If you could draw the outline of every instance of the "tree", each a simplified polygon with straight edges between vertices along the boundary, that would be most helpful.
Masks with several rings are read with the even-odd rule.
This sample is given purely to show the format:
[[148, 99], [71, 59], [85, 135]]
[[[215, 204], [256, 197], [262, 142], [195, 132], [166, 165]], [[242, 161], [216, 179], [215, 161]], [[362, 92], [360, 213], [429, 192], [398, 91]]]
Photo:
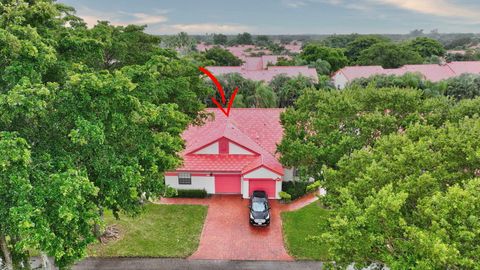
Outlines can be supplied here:
[[[98, 23], [96, 29], [88, 30], [81, 19], [72, 16], [73, 9], [50, 1], [3, 1], [0, 5], [0, 145], [0, 257], [7, 258], [9, 265], [28, 264], [29, 251], [39, 250], [42, 256], [54, 256], [57, 266], [64, 269], [85, 255], [87, 245], [94, 241], [93, 224], [101, 225], [101, 210], [109, 208], [116, 216], [120, 210], [130, 214], [138, 213], [145, 199], [160, 194], [163, 188], [163, 173], [181, 163], [178, 153], [185, 146], [180, 134], [190, 124], [200, 124], [204, 118], [203, 102], [211, 93], [194, 64], [170, 51], [156, 48], [155, 38], [143, 33], [143, 27], [114, 28], [107, 23]], [[107, 67], [103, 58], [106, 47], [114, 53], [114, 66]], [[142, 52], [126, 52], [140, 47]]]
[[249, 45], [253, 44], [253, 40], [251, 34], [247, 32], [243, 32], [245, 33], [238, 34], [235, 40], [235, 43], [239, 45]]
[[300, 168], [313, 177], [320, 178], [323, 164], [336, 169], [337, 162], [344, 156], [351, 154], [352, 150], [359, 149], [374, 144], [376, 140], [382, 136], [396, 132], [413, 123], [419, 122], [432, 124], [443, 123], [448, 113], [449, 101], [445, 97], [423, 99], [421, 90], [392, 88], [377, 89], [371, 86], [364, 89], [355, 88], [338, 91], [305, 90], [297, 100], [294, 107], [288, 109], [280, 118], [285, 131], [283, 138], [277, 149], [281, 154], [281, 161], [284, 166]]
[[336, 34], [328, 36], [328, 37], [321, 41], [321, 44], [328, 47], [335, 48], [346, 48], [348, 44], [359, 37], [359, 34], [352, 33], [354, 34], [342, 35], [336, 35]]
[[250, 102], [247, 102], [251, 104], [256, 108], [278, 108], [278, 103], [277, 105], [278, 100], [277, 96], [273, 90], [269, 87], [263, 83], [259, 83], [261, 84], [258, 84], [255, 90], [255, 94], [247, 99]]
[[362, 51], [366, 50], [367, 49], [376, 44], [384, 42], [388, 42], [388, 39], [378, 36], [370, 35], [366, 35], [368, 36], [360, 36], [355, 39], [351, 42], [347, 44], [345, 54], [347, 56], [350, 61], [350, 63], [356, 63]]
[[227, 43], [227, 36], [223, 34], [213, 34], [213, 43], [216, 45], [226, 45]]
[[[240, 74], [236, 73], [232, 73], [228, 74], [225, 74], [217, 77], [224, 90], [226, 97], [230, 97], [236, 87], [240, 88], [234, 102], [233, 107], [255, 107], [254, 105], [255, 99], [252, 97], [256, 94], [257, 83], [251, 80], [243, 78]], [[217, 90], [214, 97], [218, 100], [222, 100]], [[209, 107], [216, 107], [208, 98], [207, 103]], [[212, 88], [215, 87], [212, 82], [208, 81]]]
[[373, 45], [369, 48], [361, 52], [357, 60], [357, 64], [364, 65], [380, 65], [385, 68], [397, 68], [402, 66], [406, 64], [419, 64], [423, 62], [423, 60], [420, 54], [412, 49], [406, 46], [400, 44], [390, 43], [378, 43]]
[[313, 44], [308, 44], [303, 50], [300, 55], [300, 57], [309, 63], [317, 61], [319, 59], [327, 61], [331, 66], [331, 71], [334, 72], [347, 65], [348, 61], [342, 49], [332, 48], [322, 46]]
[[448, 123], [444, 126], [437, 128], [427, 125], [413, 125], [404, 132], [383, 137], [373, 146], [356, 151], [339, 162], [337, 170], [324, 168], [324, 184], [328, 190], [324, 202], [336, 212], [329, 220], [329, 228], [327, 232], [314, 238], [328, 245], [332, 259], [338, 267], [344, 267], [354, 262], [356, 267], [361, 268], [372, 263], [387, 266], [392, 269], [474, 269], [478, 267], [478, 254], [480, 235], [476, 232], [480, 229], [478, 208], [480, 204], [480, 198], [477, 193], [480, 189], [480, 181], [478, 171], [480, 160], [474, 157], [479, 148], [480, 120], [476, 118], [463, 120], [458, 123]]
[[462, 75], [450, 79], [446, 81], [447, 87], [445, 93], [446, 95], [451, 96], [458, 100], [463, 99], [470, 99], [475, 97], [480, 96], [480, 76], [473, 74], [462, 74]]
[[311, 79], [307, 77], [299, 75], [299, 76], [291, 78], [278, 88], [274, 90], [277, 94], [279, 99], [279, 107], [282, 108], [288, 107], [293, 105], [298, 98], [306, 89], [313, 87], [313, 83]]
[[209, 60], [215, 61], [215, 65], [220, 66], [238, 66], [242, 64], [243, 62], [229, 51], [225, 49], [218, 47], [213, 47], [205, 52], [205, 57]]
[[255, 45], [263, 47], [267, 47], [272, 43], [269, 37], [265, 35], [257, 35], [255, 41]]
[[424, 58], [428, 58], [432, 56], [442, 56], [444, 55], [446, 51], [443, 45], [438, 41], [430, 38], [424, 37], [418, 37], [408, 42], [407, 41], [407, 46], [418, 53]]

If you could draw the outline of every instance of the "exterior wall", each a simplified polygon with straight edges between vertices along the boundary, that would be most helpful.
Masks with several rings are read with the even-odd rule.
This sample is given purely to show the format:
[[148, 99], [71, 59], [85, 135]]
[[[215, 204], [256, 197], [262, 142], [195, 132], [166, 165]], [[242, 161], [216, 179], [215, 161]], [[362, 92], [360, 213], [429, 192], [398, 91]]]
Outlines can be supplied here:
[[282, 176], [278, 175], [280, 174], [275, 173], [270, 170], [263, 167], [261, 167], [244, 175], [244, 178], [260, 178], [264, 179], [267, 178], [276, 179]]
[[275, 197], [276, 199], [280, 199], [279, 192], [283, 191], [282, 190], [282, 181], [276, 181], [276, 192]]
[[229, 143], [229, 154], [234, 155], [253, 155], [255, 154], [242, 147], [234, 143], [230, 142]]
[[195, 152], [195, 154], [219, 154], [219, 144], [220, 143], [216, 142], [203, 148]]
[[215, 192], [215, 184], [214, 177], [212, 176], [198, 176], [192, 175], [192, 178], [191, 185], [179, 185], [178, 182], [178, 176], [176, 175], [169, 175], [165, 176], [165, 183], [169, 186], [178, 189], [204, 189], [210, 194], [214, 194]]
[[332, 78], [334, 84], [336, 88], [341, 89], [345, 88], [345, 87], [348, 82], [348, 80], [341, 72], [337, 72]]
[[249, 197], [249, 181], [245, 181], [242, 176], [241, 184], [242, 182], [242, 196], [244, 199], [248, 199]]
[[294, 177], [293, 175], [294, 169], [292, 168], [286, 169], [288, 168], [284, 168], [284, 172], [283, 181], [290, 182], [290, 181], [294, 181]]

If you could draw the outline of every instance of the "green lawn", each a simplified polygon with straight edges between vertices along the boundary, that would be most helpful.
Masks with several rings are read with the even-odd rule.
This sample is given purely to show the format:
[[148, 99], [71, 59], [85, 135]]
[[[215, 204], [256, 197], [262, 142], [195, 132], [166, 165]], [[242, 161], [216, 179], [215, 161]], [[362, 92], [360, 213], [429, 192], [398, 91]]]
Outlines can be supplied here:
[[322, 207], [318, 202], [316, 202], [296, 211], [282, 213], [283, 227], [283, 231], [286, 244], [286, 247], [291, 255], [297, 259], [316, 260], [329, 261], [327, 247], [324, 243], [315, 240], [310, 240], [308, 236], [317, 236], [326, 231], [326, 220], [330, 212]]
[[120, 220], [116, 220], [110, 213], [105, 216], [106, 225], [116, 224], [116, 227], [120, 229], [120, 236], [118, 240], [111, 241], [106, 244], [98, 244], [92, 245], [89, 249], [89, 256], [108, 257], [186, 257], [192, 254], [197, 249], [207, 210], [207, 206], [189, 205], [166, 205], [148, 204], [144, 212], [138, 216], [133, 217], [121, 216]]

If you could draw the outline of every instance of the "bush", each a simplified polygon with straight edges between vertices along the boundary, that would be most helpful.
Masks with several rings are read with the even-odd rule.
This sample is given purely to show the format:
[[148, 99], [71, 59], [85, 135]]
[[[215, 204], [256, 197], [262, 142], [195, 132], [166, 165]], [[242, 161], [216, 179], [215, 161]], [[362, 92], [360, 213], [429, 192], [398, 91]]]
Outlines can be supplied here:
[[306, 191], [307, 193], [312, 192], [314, 192], [318, 190], [320, 186], [320, 181], [316, 181], [306, 187]]
[[306, 188], [309, 183], [308, 182], [298, 181], [293, 181], [289, 182], [283, 182], [282, 185], [282, 190], [291, 195], [291, 199], [294, 200], [306, 194]]
[[168, 198], [170, 198], [178, 196], [178, 193], [176, 189], [172, 187], [168, 186], [167, 185], [164, 191], [163, 197]]
[[279, 195], [282, 201], [286, 202], [290, 202], [292, 197], [291, 195], [286, 192], [282, 191], [278, 193], [280, 194]]
[[183, 198], [203, 198], [207, 197], [207, 193], [205, 189], [179, 189], [177, 190], [178, 194], [178, 197]]

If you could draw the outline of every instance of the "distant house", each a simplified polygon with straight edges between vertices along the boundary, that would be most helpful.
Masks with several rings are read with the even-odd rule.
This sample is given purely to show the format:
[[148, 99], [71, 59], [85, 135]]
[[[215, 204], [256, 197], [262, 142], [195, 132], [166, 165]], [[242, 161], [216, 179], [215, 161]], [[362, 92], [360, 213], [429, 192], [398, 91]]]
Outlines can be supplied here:
[[313, 82], [318, 82], [318, 76], [315, 68], [311, 68], [307, 66], [269, 66], [269, 63], [273, 65], [277, 63], [279, 57], [289, 57], [287, 56], [281, 56], [266, 55], [259, 57], [246, 57], [244, 60], [244, 64], [240, 66], [211, 66], [205, 67], [215, 75], [220, 75], [236, 73], [247, 79], [258, 81], [270, 82], [274, 77], [280, 74], [284, 74], [290, 77], [294, 77], [300, 75], [311, 78]]
[[[269, 55], [273, 53], [269, 50], [260, 48], [254, 45], [237, 45], [235, 46], [219, 46], [220, 47], [231, 52], [233, 55], [242, 60], [245, 60], [246, 57], [249, 57], [253, 55], [260, 55], [258, 54]], [[219, 45], [208, 45], [204, 43], [200, 43], [196, 45], [197, 51], [202, 52], [204, 52], [214, 47], [218, 46]]]
[[284, 168], [278, 160], [278, 154], [275, 146], [281, 141], [283, 134], [283, 129], [280, 122], [280, 114], [284, 109], [232, 108], [228, 118], [219, 109], [207, 109], [208, 112], [214, 113], [215, 117], [201, 126], [191, 126], [181, 135], [186, 143], [186, 149], [180, 154], [183, 159], [183, 165], [176, 170], [165, 174], [165, 184], [177, 189], [204, 189], [210, 194], [238, 194], [247, 199], [254, 190], [261, 190], [266, 191], [269, 197], [278, 199], [282, 186], [282, 182], [293, 180], [293, 169]]
[[300, 53], [302, 50], [302, 43], [299, 41], [293, 41], [288, 44], [286, 44], [284, 45], [285, 49], [292, 53]]
[[332, 77], [332, 80], [337, 88], [342, 89], [350, 82], [358, 78], [367, 78], [374, 75], [402, 75], [406, 73], [419, 73], [427, 80], [434, 82], [436, 82], [458, 76], [465, 73], [480, 74], [480, 61], [467, 61], [465, 62], [453, 62], [439, 65], [437, 64], [408, 65], [395, 69], [385, 69], [380, 66], [351, 66], [345, 67], [336, 72]]

